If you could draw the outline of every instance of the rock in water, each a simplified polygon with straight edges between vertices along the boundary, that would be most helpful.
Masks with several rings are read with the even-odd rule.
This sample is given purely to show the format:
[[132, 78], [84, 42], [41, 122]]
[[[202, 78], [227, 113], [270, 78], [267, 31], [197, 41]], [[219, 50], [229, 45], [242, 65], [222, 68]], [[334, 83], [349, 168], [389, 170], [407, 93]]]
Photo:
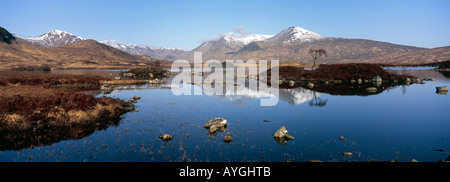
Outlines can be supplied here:
[[342, 154], [345, 156], [352, 156], [352, 153], [350, 152], [343, 152]]
[[446, 95], [448, 92], [449, 91], [447, 86], [443, 86], [439, 87], [436, 87], [436, 93], [444, 95]]
[[225, 143], [229, 143], [233, 141], [233, 139], [228, 135], [226, 135], [223, 140], [224, 140]]
[[205, 125], [204, 123], [204, 127], [209, 130], [210, 133], [215, 133], [217, 131], [224, 131], [226, 129], [227, 121], [226, 119], [222, 118], [216, 118], [209, 120]]
[[138, 96], [134, 96], [133, 99], [133, 100], [137, 100], [142, 99]]
[[377, 88], [373, 87], [370, 87], [365, 90], [370, 93], [374, 93], [377, 92]]
[[174, 138], [173, 137], [173, 136], [168, 134], [164, 134], [158, 137], [160, 138], [166, 143]]
[[345, 141], [345, 137], [341, 136], [340, 135], [339, 140], [343, 141], [344, 139]]
[[295, 138], [289, 135], [288, 136], [288, 132], [285, 126], [283, 126], [279, 128], [273, 135], [274, 138], [276, 142], [280, 144], [280, 145], [284, 145], [288, 143], [286, 142], [289, 140], [291, 140]]
[[372, 82], [382, 82], [383, 81], [381, 77], [380, 76], [376, 76], [372, 78]]
[[289, 86], [291, 87], [295, 86], [295, 82], [292, 80], [289, 81]]

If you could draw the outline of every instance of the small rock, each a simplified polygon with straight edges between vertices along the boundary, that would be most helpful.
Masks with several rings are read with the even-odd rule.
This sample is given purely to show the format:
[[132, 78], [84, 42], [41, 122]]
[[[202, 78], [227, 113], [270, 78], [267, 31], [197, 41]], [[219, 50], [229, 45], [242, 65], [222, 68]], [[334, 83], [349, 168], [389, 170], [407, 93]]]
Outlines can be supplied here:
[[289, 86], [292, 87], [295, 85], [295, 82], [292, 80], [289, 81]]
[[436, 92], [437, 94], [446, 95], [448, 92], [449, 91], [447, 86], [439, 86], [441, 87], [436, 87]]
[[381, 77], [380, 76], [376, 76], [372, 78], [372, 82], [382, 82], [383, 81]]
[[161, 79], [162, 80], [155, 78], [157, 79], [149, 80], [149, 84], [161, 84], [166, 83]]
[[313, 88], [315, 85], [313, 83], [309, 82], [307, 85], [308, 88]]
[[322, 162], [324, 161], [318, 160], [310, 160], [307, 162]]
[[185, 137], [189, 137], [189, 134], [187, 133], [186, 132]]
[[173, 137], [173, 136], [168, 134], [164, 134], [158, 137], [160, 138], [166, 143], [174, 138]]
[[113, 89], [114, 88], [110, 85], [108, 84], [103, 84], [100, 89], [103, 91], [112, 91]]
[[346, 139], [342, 136], [339, 136], [339, 140], [343, 141], [344, 140]]
[[137, 103], [137, 101], [133, 100], [129, 100], [126, 102], [131, 103]]
[[419, 84], [420, 83], [420, 79], [419, 78], [415, 78], [414, 80], [413, 78], [414, 83]]
[[419, 161], [415, 159], [411, 159], [410, 163], [411, 162], [419, 162]]
[[352, 153], [350, 152], [343, 152], [342, 155], [347, 156], [352, 156]]
[[228, 135], [226, 135], [223, 140], [224, 140], [225, 143], [229, 143], [233, 141], [233, 139]]
[[138, 96], [134, 96], [133, 99], [133, 100], [137, 100], [142, 99]]
[[205, 125], [204, 123], [204, 127], [209, 130], [210, 133], [215, 133], [217, 131], [225, 131], [227, 123], [227, 120], [223, 118], [216, 118], [209, 120]]
[[373, 87], [370, 87], [365, 90], [368, 92], [373, 93], [377, 92], [377, 88]]
[[276, 142], [280, 144], [280, 145], [284, 145], [288, 143], [286, 142], [295, 138], [289, 135], [288, 136], [288, 132], [285, 126], [283, 126], [279, 128], [273, 135], [274, 138]]

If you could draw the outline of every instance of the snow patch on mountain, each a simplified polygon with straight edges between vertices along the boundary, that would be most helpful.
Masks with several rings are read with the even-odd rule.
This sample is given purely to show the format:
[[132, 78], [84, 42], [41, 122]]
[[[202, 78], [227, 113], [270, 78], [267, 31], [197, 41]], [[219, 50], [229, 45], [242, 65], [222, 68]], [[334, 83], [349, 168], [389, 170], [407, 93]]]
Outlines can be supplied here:
[[271, 43], [281, 43], [288, 44], [294, 42], [310, 42], [315, 40], [319, 40], [325, 38], [325, 37], [316, 33], [300, 27], [297, 27], [293, 26], [286, 29], [269, 39], [267, 41]]
[[260, 41], [264, 41], [270, 43], [280, 43], [287, 44], [295, 42], [301, 42], [299, 43], [308, 42], [325, 38], [325, 37], [320, 35], [316, 33], [303, 28], [299, 27], [292, 26], [275, 35], [251, 34], [246, 34], [238, 32], [231, 32], [223, 34], [219, 34], [213, 37], [205, 39], [201, 42], [205, 45], [211, 44], [220, 41], [222, 41], [229, 45], [232, 45], [242, 47], [250, 43]]
[[21, 35], [14, 34], [15, 37], [23, 41], [28, 42], [35, 45], [43, 47], [56, 47], [67, 44], [72, 43], [79, 41], [86, 40], [83, 38], [67, 32], [59, 30], [54, 30], [49, 32], [48, 32], [39, 36], [31, 37], [19, 36]]

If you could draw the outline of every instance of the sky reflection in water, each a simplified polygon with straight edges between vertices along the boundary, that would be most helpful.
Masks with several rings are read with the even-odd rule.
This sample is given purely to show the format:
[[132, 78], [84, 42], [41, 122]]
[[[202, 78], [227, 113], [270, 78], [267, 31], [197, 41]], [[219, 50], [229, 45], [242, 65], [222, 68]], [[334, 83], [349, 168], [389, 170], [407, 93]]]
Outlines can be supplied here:
[[[128, 99], [136, 95], [141, 97], [137, 104], [139, 112], [125, 114], [125, 118], [116, 126], [109, 127], [77, 140], [65, 140], [49, 145], [14, 151], [6, 150], [0, 153], [0, 161], [284, 161], [288, 160], [301, 162], [314, 159], [325, 161], [351, 161], [388, 160], [409, 161], [414, 158], [420, 161], [432, 161], [445, 160], [450, 153], [432, 151], [440, 148], [450, 152], [450, 124], [448, 110], [450, 103], [450, 96], [435, 94], [435, 86], [450, 86], [450, 79], [437, 72], [426, 70], [417, 70], [413, 71], [397, 70], [424, 77], [434, 77], [438, 80], [433, 82], [429, 81], [424, 85], [417, 84], [390, 88], [379, 94], [367, 96], [338, 96], [315, 92], [302, 88], [280, 90], [280, 100], [275, 107], [261, 107], [258, 95], [242, 96], [174, 96], [171, 90], [158, 87], [138, 86], [133, 89], [116, 90], [106, 96]], [[227, 131], [211, 136], [203, 126], [208, 120], [217, 117], [222, 117], [228, 120]], [[280, 126], [285, 126], [294, 139], [281, 146], [271, 137]], [[174, 140], [165, 143], [157, 137], [163, 133], [174, 134]], [[234, 141], [230, 143], [223, 143], [223, 137], [229, 132]], [[309, 103], [319, 99], [327, 103], [319, 107]], [[353, 152], [353, 157], [343, 156], [341, 152]], [[346, 140], [340, 141], [338, 136], [344, 136]], [[189, 137], [184, 136], [188, 133]]]

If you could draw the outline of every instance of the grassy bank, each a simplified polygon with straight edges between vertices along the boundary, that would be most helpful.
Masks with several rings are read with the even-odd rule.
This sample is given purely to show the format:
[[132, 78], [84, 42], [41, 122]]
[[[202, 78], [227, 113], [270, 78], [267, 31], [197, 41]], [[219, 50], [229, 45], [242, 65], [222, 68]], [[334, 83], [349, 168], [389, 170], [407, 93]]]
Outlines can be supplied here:
[[96, 76], [69, 75], [23, 72], [0, 72], [0, 129], [18, 129], [22, 130], [55, 127], [79, 125], [89, 125], [94, 124], [115, 118], [126, 112], [130, 107], [126, 102], [119, 100], [105, 97], [101, 98], [96, 98], [93, 96], [84, 94], [78, 91], [94, 90], [100, 88], [100, 81], [106, 79]]

